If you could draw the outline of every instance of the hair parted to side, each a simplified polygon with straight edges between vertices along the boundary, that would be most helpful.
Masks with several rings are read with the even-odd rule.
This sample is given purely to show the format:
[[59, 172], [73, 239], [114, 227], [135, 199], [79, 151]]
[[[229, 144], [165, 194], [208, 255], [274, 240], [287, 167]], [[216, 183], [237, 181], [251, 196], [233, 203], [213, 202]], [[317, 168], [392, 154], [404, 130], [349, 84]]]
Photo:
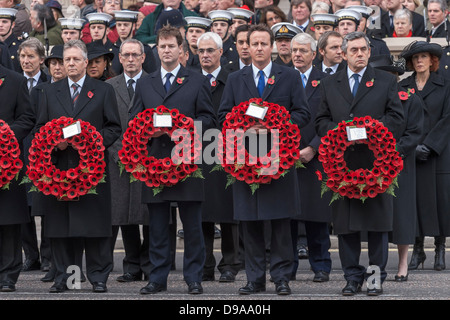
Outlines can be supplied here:
[[165, 39], [173, 37], [177, 38], [176, 39], [178, 47], [179, 46], [181, 46], [183, 42], [183, 38], [179, 29], [175, 27], [169, 25], [165, 25], [158, 31], [156, 39], [156, 45], [158, 45], [160, 39]]
[[217, 49], [222, 49], [223, 47], [223, 43], [222, 39], [217, 33], [211, 32], [207, 32], [203, 34], [202, 34], [197, 41], [197, 46], [199, 46], [201, 41], [213, 40], [217, 47]]
[[18, 52], [19, 56], [24, 47], [32, 50], [37, 53], [40, 58], [44, 58], [46, 57], [45, 50], [44, 46], [41, 41], [36, 38], [32, 37], [30, 37], [19, 45]]
[[345, 36], [341, 47], [342, 51], [345, 53], [347, 52], [348, 42], [351, 41], [363, 38], [366, 42], [368, 48], [370, 48], [370, 41], [366, 35], [365, 33], [357, 31], [349, 33]]
[[83, 58], [86, 59], [88, 59], [88, 53], [86, 45], [82, 40], [71, 40], [64, 44], [63, 51], [63, 55], [64, 57], [64, 53], [67, 49], [76, 48], [81, 50]]
[[258, 24], [256, 25], [252, 25], [249, 29], [247, 37], [247, 40], [250, 46], [250, 38], [252, 33], [255, 32], [267, 32], [270, 36], [270, 43], [272, 46], [275, 41], [274, 33], [272, 31], [267, 25], [262, 24]]
[[120, 54], [122, 52], [122, 48], [125, 44], [129, 44], [129, 43], [133, 44], [137, 44], [139, 46], [141, 55], [143, 52], [144, 54], [144, 46], [141, 41], [140, 41], [136, 39], [126, 39], [125, 41], [121, 43], [119, 51]]

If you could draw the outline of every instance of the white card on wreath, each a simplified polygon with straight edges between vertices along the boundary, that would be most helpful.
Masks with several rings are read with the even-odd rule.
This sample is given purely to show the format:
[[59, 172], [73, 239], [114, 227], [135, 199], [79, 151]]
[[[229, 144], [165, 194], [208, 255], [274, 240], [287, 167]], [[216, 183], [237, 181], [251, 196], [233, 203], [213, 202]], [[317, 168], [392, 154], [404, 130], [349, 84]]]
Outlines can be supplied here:
[[171, 115], [167, 113], [163, 114], [156, 114], [155, 112], [153, 119], [153, 123], [154, 127], [172, 127], [172, 119]]
[[267, 112], [268, 108], [268, 107], [261, 106], [255, 103], [250, 103], [248, 108], [247, 109], [245, 114], [252, 117], [262, 120], [263, 120]]
[[76, 122], [63, 128], [63, 130], [62, 128], [64, 140], [65, 139], [72, 137], [81, 133], [81, 126], [79, 121]]
[[347, 126], [346, 128], [348, 140], [351, 141], [367, 139], [367, 137], [366, 128], [364, 127]]

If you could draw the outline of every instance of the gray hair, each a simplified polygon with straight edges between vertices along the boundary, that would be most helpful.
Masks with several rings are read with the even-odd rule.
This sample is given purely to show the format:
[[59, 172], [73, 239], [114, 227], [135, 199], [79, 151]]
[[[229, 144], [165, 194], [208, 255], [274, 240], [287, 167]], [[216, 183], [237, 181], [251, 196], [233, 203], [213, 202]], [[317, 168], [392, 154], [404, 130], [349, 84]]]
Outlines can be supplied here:
[[365, 33], [357, 31], [347, 34], [344, 38], [341, 47], [342, 51], [346, 53], [347, 53], [348, 42], [351, 41], [359, 39], [364, 38], [366, 42], [368, 48], [370, 48], [370, 42], [368, 38]]
[[317, 13], [318, 11], [322, 11], [326, 13], [330, 12], [329, 11], [329, 5], [326, 3], [322, 1], [316, 1], [312, 4], [312, 8], [311, 15]]
[[64, 57], [64, 52], [68, 49], [73, 48], [77, 48], [81, 50], [84, 59], [88, 59], [88, 51], [85, 43], [81, 40], [71, 40], [64, 44], [63, 51], [63, 55]]
[[441, 11], [444, 12], [447, 10], [447, 2], [443, 0], [428, 0], [427, 8], [430, 3], [438, 3], [440, 6]]
[[[123, 7], [123, 0], [120, 0], [120, 9], [124, 8]], [[103, 7], [104, 6], [107, 0], [103, 0], [102, 3]]]
[[298, 44], [304, 45], [305, 44], [310, 44], [311, 49], [314, 53], [315, 52], [317, 47], [316, 42], [312, 36], [307, 33], [300, 33], [295, 36], [294, 37], [291, 42], [291, 49], [293, 46], [294, 42]]
[[141, 41], [140, 41], [136, 39], [128, 39], [124, 41], [123, 41], [120, 46], [119, 53], [122, 53], [122, 47], [126, 44], [130, 43], [139, 45], [141, 54], [144, 53], [144, 46]]
[[394, 15], [394, 21], [397, 19], [402, 19], [406, 18], [409, 23], [412, 24], [413, 20], [413, 17], [411, 11], [408, 9], [402, 9], [404, 8], [397, 10]]
[[17, 51], [19, 55], [24, 48], [27, 48], [32, 50], [37, 53], [40, 58], [44, 58], [45, 60], [46, 55], [44, 46], [41, 41], [36, 38], [32, 37], [30, 37], [19, 45], [18, 51]]
[[217, 33], [211, 32], [207, 32], [203, 34], [202, 34], [197, 41], [197, 46], [199, 46], [200, 42], [204, 40], [213, 40], [215, 43], [218, 49], [222, 49], [223, 47], [223, 42], [221, 38]]

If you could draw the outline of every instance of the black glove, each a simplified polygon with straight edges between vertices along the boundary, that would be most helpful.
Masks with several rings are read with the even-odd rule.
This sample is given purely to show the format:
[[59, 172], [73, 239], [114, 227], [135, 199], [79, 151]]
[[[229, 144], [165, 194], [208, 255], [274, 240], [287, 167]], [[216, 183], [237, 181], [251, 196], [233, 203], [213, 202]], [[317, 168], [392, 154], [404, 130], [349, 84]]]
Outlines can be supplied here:
[[416, 158], [417, 160], [422, 161], [427, 161], [431, 151], [430, 150], [429, 148], [422, 144], [416, 147], [416, 153], [415, 151]]

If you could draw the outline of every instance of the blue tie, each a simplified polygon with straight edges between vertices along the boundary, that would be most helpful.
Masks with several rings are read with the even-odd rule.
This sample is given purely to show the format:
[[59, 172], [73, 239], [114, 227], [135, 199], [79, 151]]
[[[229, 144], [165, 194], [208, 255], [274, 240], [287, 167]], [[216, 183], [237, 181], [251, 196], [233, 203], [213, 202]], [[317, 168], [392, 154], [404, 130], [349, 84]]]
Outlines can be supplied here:
[[303, 74], [301, 75], [302, 79], [302, 83], [304, 88], [306, 87], [307, 81], [306, 76]]
[[265, 86], [264, 72], [261, 69], [259, 72], [260, 75], [258, 83], [258, 87], [257, 87], [260, 97], [262, 97]]
[[352, 89], [352, 93], [355, 98], [359, 85], [359, 74], [353, 74], [352, 77], [353, 77], [355, 81]]
[[165, 82], [164, 87], [166, 91], [166, 93], [169, 92], [171, 86], [170, 79], [172, 75], [171, 73], [167, 73], [165, 77], [166, 77], [166, 81]]

